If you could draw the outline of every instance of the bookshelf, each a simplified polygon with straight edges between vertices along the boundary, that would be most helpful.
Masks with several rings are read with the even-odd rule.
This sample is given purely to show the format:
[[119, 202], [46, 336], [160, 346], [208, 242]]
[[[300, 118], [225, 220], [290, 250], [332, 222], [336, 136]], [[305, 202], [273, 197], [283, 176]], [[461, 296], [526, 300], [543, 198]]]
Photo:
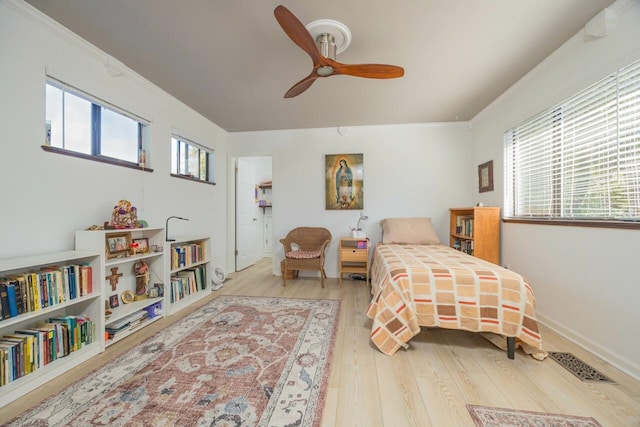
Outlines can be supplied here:
[[500, 207], [466, 207], [464, 208], [450, 208], [450, 246], [456, 249], [490, 262], [497, 264], [500, 262], [500, 254], [499, 250], [500, 242]]
[[[109, 301], [110, 314], [103, 308], [103, 327], [101, 331], [104, 337], [101, 341], [107, 347], [145, 327], [164, 316], [164, 296], [151, 297], [149, 292], [156, 284], [165, 291], [165, 275], [164, 228], [147, 228], [106, 230], [84, 230], [76, 231], [75, 241], [76, 249], [100, 251], [100, 264], [97, 269], [103, 296], [103, 306]], [[134, 254], [130, 250], [113, 254], [106, 245], [107, 238], [112, 239], [123, 234], [129, 235], [128, 242], [139, 242], [147, 248]], [[135, 267], [140, 261], [148, 266], [148, 282], [146, 295], [135, 295], [138, 288]], [[114, 275], [117, 280], [113, 280]]]
[[173, 314], [207, 295], [208, 282], [211, 274], [210, 251], [210, 238], [202, 236], [187, 237], [177, 238], [168, 245], [168, 253], [167, 260], [169, 275], [168, 283], [165, 289], [165, 303], [168, 308], [167, 314]]
[[[17, 258], [0, 260], [0, 282], [4, 283], [3, 291], [7, 285], [16, 287], [19, 296], [23, 302], [21, 309], [14, 305], [14, 316], [0, 320], [0, 339], [3, 343], [0, 351], [13, 353], [6, 358], [18, 357], [22, 350], [22, 361], [27, 354], [34, 354], [33, 362], [23, 364], [24, 374], [12, 368], [10, 374], [4, 366], [0, 371], [0, 408], [102, 352], [101, 336], [98, 331], [102, 331], [104, 307], [99, 281], [100, 253], [95, 251], [64, 251]], [[75, 273], [83, 266], [86, 273], [81, 281], [76, 281]], [[52, 345], [58, 338], [63, 345], [56, 353]], [[21, 336], [7, 343], [8, 335]], [[70, 279], [69, 273], [73, 270], [74, 277]], [[78, 331], [71, 335], [69, 331]]]

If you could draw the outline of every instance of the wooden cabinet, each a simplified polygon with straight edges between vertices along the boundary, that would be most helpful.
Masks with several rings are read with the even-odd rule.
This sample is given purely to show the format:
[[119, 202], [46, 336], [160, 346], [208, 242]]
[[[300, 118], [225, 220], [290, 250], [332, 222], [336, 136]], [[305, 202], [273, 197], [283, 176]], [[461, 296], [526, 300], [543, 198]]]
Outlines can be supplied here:
[[464, 208], [450, 208], [450, 246], [454, 248], [487, 261], [497, 264], [500, 262], [500, 207], [468, 207]]
[[[165, 293], [165, 275], [164, 246], [165, 232], [164, 228], [147, 228], [106, 230], [84, 230], [76, 231], [75, 244], [77, 250], [97, 250], [101, 252], [99, 266], [94, 274], [102, 280], [98, 282], [105, 300], [110, 302], [108, 310], [104, 315], [104, 326], [105, 346], [109, 346], [164, 316], [164, 296], [156, 296], [158, 291], [150, 292], [156, 285]], [[138, 285], [135, 268], [139, 261], [146, 264], [147, 275], [145, 279], [147, 288], [143, 295], [137, 295]], [[117, 240], [122, 235], [125, 250], [113, 252], [107, 245], [107, 241]], [[126, 246], [136, 242], [141, 246], [135, 254]]]
[[210, 251], [210, 238], [202, 236], [178, 237], [169, 246], [168, 266], [169, 276], [169, 284], [166, 290], [166, 301], [169, 308], [167, 315], [171, 315], [211, 293], [204, 291], [209, 289], [208, 284], [212, 273], [209, 255]]
[[[104, 349], [102, 336], [104, 305], [100, 287], [100, 252], [66, 251], [18, 258], [0, 260], [0, 277], [5, 284], [11, 286], [23, 303], [21, 310], [14, 306], [16, 315], [0, 320], [0, 335], [1, 339], [24, 340], [19, 345], [32, 356], [29, 363], [19, 363], [7, 354], [13, 344], [2, 344], [4, 365], [0, 372], [2, 376], [0, 383], [0, 408], [58, 376], [99, 354]], [[56, 336], [69, 346], [51, 348], [54, 342], [47, 337]], [[22, 366], [20, 374], [12, 366]], [[83, 281], [75, 281], [76, 273]], [[51, 325], [59, 322], [59, 328]], [[23, 280], [25, 284], [15, 285]], [[79, 272], [83, 268], [85, 273]], [[11, 371], [4, 368], [10, 367]]]
[[343, 274], [348, 273], [356, 273], [364, 275], [367, 286], [369, 283], [369, 239], [346, 237], [340, 238], [339, 257], [339, 282], [341, 286]]

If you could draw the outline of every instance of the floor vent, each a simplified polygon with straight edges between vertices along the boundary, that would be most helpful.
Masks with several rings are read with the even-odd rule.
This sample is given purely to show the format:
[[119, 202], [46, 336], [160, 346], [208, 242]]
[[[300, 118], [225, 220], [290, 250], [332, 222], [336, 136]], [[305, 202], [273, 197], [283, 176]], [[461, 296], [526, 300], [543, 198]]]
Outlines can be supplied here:
[[616, 384], [615, 382], [586, 363], [574, 356], [573, 354], [565, 352], [549, 352], [549, 356], [574, 375], [583, 381], [603, 383]]

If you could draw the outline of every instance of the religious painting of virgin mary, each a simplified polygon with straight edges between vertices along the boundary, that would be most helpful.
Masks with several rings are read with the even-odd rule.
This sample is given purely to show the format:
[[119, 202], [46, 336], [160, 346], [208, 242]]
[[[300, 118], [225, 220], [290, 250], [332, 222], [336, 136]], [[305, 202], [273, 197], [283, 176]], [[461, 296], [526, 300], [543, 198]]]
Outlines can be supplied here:
[[357, 154], [336, 154], [326, 155], [325, 162], [325, 206], [327, 210], [362, 210], [364, 206], [363, 199], [363, 153]]

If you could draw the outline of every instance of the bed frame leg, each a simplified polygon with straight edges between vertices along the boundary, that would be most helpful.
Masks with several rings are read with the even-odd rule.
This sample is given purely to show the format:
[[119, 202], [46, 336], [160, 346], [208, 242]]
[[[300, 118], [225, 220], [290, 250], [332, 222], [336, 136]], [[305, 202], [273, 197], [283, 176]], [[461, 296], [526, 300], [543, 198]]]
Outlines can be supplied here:
[[515, 337], [507, 337], [507, 352], [508, 358], [512, 360], [515, 359]]

